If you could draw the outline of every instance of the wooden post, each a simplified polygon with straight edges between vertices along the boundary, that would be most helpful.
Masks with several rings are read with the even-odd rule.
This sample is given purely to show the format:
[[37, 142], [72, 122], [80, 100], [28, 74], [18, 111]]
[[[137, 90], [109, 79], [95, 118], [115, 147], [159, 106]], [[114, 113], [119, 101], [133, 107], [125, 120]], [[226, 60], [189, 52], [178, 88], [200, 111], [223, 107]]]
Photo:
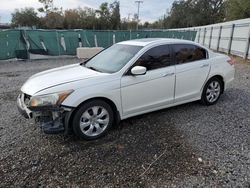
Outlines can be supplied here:
[[219, 33], [218, 37], [217, 46], [216, 50], [219, 51], [220, 40], [221, 38], [222, 26], [220, 26], [219, 29]]
[[229, 40], [228, 49], [227, 54], [230, 54], [231, 50], [232, 43], [233, 39], [234, 32], [235, 24], [232, 24], [232, 26]]
[[249, 30], [248, 37], [246, 42], [246, 46], [244, 56], [245, 61], [248, 57], [249, 48], [250, 44], [250, 23], [249, 25]]

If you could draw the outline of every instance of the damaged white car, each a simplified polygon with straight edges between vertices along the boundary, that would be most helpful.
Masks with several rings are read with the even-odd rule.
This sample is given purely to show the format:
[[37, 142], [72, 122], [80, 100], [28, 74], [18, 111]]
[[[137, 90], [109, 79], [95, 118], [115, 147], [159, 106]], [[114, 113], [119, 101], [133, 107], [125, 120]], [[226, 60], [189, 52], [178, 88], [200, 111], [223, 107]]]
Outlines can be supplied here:
[[19, 111], [27, 118], [33, 118], [40, 123], [41, 128], [47, 133], [56, 133], [63, 132], [67, 134], [72, 131], [79, 137], [88, 140], [92, 140], [104, 135], [112, 126], [119, 123], [119, 121], [133, 116], [193, 101], [201, 100], [203, 104], [211, 105], [217, 102], [220, 96], [234, 78], [235, 69], [233, 60], [225, 55], [215, 53], [204, 47], [196, 43], [189, 41], [173, 39], [140, 39], [128, 41], [120, 42], [108, 48], [87, 61], [86, 62], [62, 67], [45, 71], [34, 75], [28, 79], [21, 89], [21, 94], [18, 96], [17, 103]]

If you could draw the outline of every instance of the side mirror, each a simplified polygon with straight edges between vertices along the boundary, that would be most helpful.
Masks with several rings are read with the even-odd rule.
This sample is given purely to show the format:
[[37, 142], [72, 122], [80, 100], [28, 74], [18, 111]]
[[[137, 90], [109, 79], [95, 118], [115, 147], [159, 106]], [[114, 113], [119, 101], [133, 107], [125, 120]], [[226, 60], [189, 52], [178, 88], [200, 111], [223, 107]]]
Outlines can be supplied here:
[[145, 68], [147, 67], [140, 66], [136, 66], [132, 68], [131, 71], [132, 75], [142, 75], [146, 74], [147, 69]]

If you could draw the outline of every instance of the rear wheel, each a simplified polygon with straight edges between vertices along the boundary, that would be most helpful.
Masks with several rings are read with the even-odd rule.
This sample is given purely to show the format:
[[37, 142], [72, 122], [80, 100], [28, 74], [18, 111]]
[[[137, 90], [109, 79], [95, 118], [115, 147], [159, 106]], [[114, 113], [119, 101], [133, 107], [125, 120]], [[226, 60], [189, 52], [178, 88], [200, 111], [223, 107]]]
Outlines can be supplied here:
[[206, 105], [211, 105], [216, 103], [219, 99], [222, 92], [222, 81], [219, 79], [215, 77], [213, 77], [207, 82], [203, 90], [202, 96], [201, 98], [201, 102]]
[[94, 100], [83, 104], [76, 112], [73, 118], [73, 129], [75, 134], [82, 139], [89, 140], [97, 139], [98, 138], [106, 134], [107, 131], [109, 130], [113, 123], [114, 119], [114, 117], [112, 109], [109, 104], [108, 105], [105, 101], [99, 100]]

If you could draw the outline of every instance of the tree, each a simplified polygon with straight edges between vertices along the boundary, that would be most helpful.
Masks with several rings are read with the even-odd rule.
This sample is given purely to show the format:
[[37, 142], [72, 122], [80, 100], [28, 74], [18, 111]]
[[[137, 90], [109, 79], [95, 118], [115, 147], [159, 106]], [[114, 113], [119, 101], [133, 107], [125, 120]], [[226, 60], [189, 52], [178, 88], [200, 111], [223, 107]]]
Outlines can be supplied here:
[[52, 29], [63, 29], [64, 27], [64, 19], [63, 12], [62, 8], [60, 8], [54, 7], [53, 0], [37, 0], [44, 5], [43, 6], [37, 10], [40, 12], [45, 13], [45, 17], [42, 18], [42, 26], [43, 28]]
[[120, 27], [122, 30], [135, 30], [137, 26], [137, 20], [128, 20], [127, 18], [123, 18], [121, 22]]
[[56, 12], [51, 12], [46, 15], [46, 16], [42, 18], [42, 22], [43, 26], [44, 27], [48, 29], [63, 29], [64, 18], [60, 13]]
[[[166, 28], [174, 28], [189, 27], [205, 25], [217, 23], [223, 21], [225, 17], [225, 4], [224, 0], [180, 0], [178, 1], [174, 1], [172, 5], [171, 11], [165, 15], [165, 17], [163, 20], [163, 26]], [[158, 19], [158, 23], [162, 22]]]
[[12, 15], [12, 19], [11, 21], [13, 26], [28, 26], [30, 27], [35, 26], [39, 26], [40, 24], [40, 19], [37, 15], [37, 12], [32, 8], [26, 8], [22, 9], [17, 9], [10, 15]]
[[121, 22], [120, 15], [120, 5], [119, 1], [114, 1], [113, 3], [109, 4], [106, 2], [105, 2], [101, 4], [98, 10], [96, 10], [97, 22], [97, 29], [119, 29], [120, 27]]
[[96, 10], [97, 15], [98, 19], [98, 26], [97, 24], [98, 29], [109, 29], [110, 27], [110, 22], [111, 24], [110, 17], [110, 11], [108, 5], [108, 3], [106, 2], [104, 3], [102, 3], [99, 8], [99, 10]]
[[250, 1], [248, 0], [228, 0], [226, 3], [226, 19], [229, 20], [241, 19], [245, 18], [249, 18], [250, 16]]
[[42, 6], [44, 7], [39, 8], [38, 11], [41, 12], [45, 13], [46, 15], [51, 12], [57, 12], [59, 9], [55, 7], [54, 8], [53, 0], [37, 0], [44, 5]]
[[119, 1], [115, 1], [111, 4], [110, 5], [110, 10], [111, 14], [110, 17], [111, 25], [111, 29], [112, 29], [116, 30], [120, 28], [121, 21], [120, 20], [120, 5]]
[[80, 17], [80, 28], [89, 29], [96, 29], [97, 21], [96, 15], [96, 11], [94, 9], [85, 7], [84, 9], [80, 8], [78, 8], [78, 13]]
[[70, 10], [65, 10], [64, 15], [64, 28], [71, 29], [76, 29], [81, 27], [80, 24], [81, 19], [79, 13], [77, 9], [68, 9]]
[[147, 28], [148, 29], [150, 25], [150, 23], [146, 21], [143, 25], [143, 28]]
[[189, 14], [192, 14], [193, 11], [191, 5], [190, 0], [186, 1], [182, 0], [181, 1], [177, 1], [173, 2], [173, 4], [170, 13], [169, 17], [167, 17], [164, 23], [166, 23], [167, 27], [174, 28], [178, 28], [191, 26], [188, 24], [190, 24], [189, 21], [192, 16]]
[[[205, 25], [212, 24], [224, 21], [225, 13], [225, 11], [224, 0], [193, 0], [192, 5], [193, 3], [193, 12], [195, 12], [195, 14], [193, 14], [191, 25], [197, 26], [201, 25]], [[199, 16], [195, 16], [196, 13]]]
[[101, 4], [98, 10], [95, 10], [91, 8], [83, 7], [85, 8], [69, 9], [64, 11], [60, 8], [54, 7], [53, 0], [37, 0], [44, 5], [37, 10], [40, 12], [45, 14], [40, 19], [34, 9], [30, 9], [26, 8], [25, 10], [21, 9], [22, 10], [16, 10], [13, 14], [12, 24], [16, 26], [20, 25], [23, 26], [29, 26], [38, 25], [42, 28], [51, 29], [76, 29], [80, 28], [85, 29], [119, 29], [121, 28], [120, 13], [120, 2], [115, 0], [112, 4], [105, 2]]

